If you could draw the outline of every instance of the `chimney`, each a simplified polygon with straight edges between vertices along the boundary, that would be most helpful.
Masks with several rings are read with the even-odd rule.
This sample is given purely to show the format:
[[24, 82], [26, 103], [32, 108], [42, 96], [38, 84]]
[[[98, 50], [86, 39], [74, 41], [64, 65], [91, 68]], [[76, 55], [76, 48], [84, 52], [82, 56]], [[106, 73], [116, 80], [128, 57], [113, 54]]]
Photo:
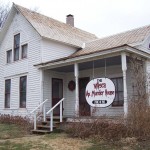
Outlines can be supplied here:
[[74, 27], [74, 16], [70, 14], [66, 16], [66, 24], [68, 24]]

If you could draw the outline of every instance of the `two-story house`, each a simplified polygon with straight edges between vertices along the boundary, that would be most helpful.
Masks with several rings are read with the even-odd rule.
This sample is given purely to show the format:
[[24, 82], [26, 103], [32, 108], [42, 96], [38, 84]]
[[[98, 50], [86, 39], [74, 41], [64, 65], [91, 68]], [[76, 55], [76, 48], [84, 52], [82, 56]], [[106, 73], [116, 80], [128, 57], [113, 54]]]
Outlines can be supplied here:
[[[145, 69], [150, 73], [150, 25], [122, 33], [100, 39], [92, 34], [74, 27], [74, 19], [72, 15], [67, 15], [67, 23], [63, 23], [20, 6], [13, 4], [8, 17], [0, 33], [0, 86], [0, 113], [19, 115], [23, 116], [27, 115], [35, 108], [47, 98], [46, 109], [47, 111], [64, 97], [63, 106], [63, 115], [67, 117], [71, 117], [77, 114], [89, 116], [101, 116], [105, 115], [110, 116], [126, 115], [128, 112], [128, 104], [129, 98], [132, 94], [132, 89], [131, 78], [128, 59], [131, 55], [135, 55], [145, 61]], [[115, 94], [116, 94], [114, 102], [108, 108], [98, 108], [94, 112], [94, 108], [87, 104], [85, 97], [85, 88], [90, 79], [108, 77], [115, 83], [116, 89]], [[54, 110], [54, 115], [60, 115], [59, 107]]]

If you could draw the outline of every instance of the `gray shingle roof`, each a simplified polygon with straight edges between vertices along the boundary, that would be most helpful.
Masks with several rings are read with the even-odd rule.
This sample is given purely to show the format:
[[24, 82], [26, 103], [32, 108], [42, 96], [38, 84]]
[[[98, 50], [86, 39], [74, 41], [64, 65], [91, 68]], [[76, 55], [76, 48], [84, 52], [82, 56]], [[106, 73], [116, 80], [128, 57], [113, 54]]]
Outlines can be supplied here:
[[93, 34], [87, 32], [71, 26], [69, 25], [56, 20], [40, 14], [30, 10], [18, 5], [14, 4], [14, 5], [19, 12], [26, 18], [37, 31], [42, 37], [45, 37], [54, 40], [62, 42], [78, 47], [82, 47], [82, 44], [91, 40], [97, 39], [97, 37]]
[[112, 48], [118, 47], [125, 44], [130, 45], [144, 41], [144, 39], [146, 39], [149, 34], [150, 36], [150, 25], [148, 26], [146, 26], [132, 30], [125, 32], [114, 35], [107, 37], [99, 39], [94, 40], [85, 44], [85, 48], [73, 54], [72, 56], [78, 56], [93, 53], [105, 50]]

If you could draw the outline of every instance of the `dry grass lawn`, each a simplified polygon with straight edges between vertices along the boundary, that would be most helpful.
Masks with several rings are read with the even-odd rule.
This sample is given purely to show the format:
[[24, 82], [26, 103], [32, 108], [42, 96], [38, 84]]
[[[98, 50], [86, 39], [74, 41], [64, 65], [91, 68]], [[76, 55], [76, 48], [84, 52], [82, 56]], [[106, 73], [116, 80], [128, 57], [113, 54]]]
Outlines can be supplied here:
[[28, 136], [20, 138], [9, 139], [5, 140], [1, 139], [0, 142], [0, 150], [3, 149], [16, 149], [37, 150], [43, 150], [41, 149], [48, 150], [84, 150], [90, 147], [91, 147], [92, 144], [87, 141], [85, 141], [75, 138], [70, 138], [65, 134], [60, 133], [58, 134], [42, 135], [38, 136], [32, 135], [33, 136]]

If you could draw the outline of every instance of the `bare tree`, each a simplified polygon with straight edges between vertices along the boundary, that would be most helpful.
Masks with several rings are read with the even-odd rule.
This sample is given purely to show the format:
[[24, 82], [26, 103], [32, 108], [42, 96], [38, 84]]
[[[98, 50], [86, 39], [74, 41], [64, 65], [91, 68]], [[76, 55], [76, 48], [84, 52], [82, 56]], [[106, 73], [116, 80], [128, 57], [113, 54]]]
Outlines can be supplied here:
[[10, 10], [10, 4], [9, 3], [5, 4], [4, 3], [0, 3], [0, 28], [2, 28], [3, 24], [7, 18], [8, 14]]

